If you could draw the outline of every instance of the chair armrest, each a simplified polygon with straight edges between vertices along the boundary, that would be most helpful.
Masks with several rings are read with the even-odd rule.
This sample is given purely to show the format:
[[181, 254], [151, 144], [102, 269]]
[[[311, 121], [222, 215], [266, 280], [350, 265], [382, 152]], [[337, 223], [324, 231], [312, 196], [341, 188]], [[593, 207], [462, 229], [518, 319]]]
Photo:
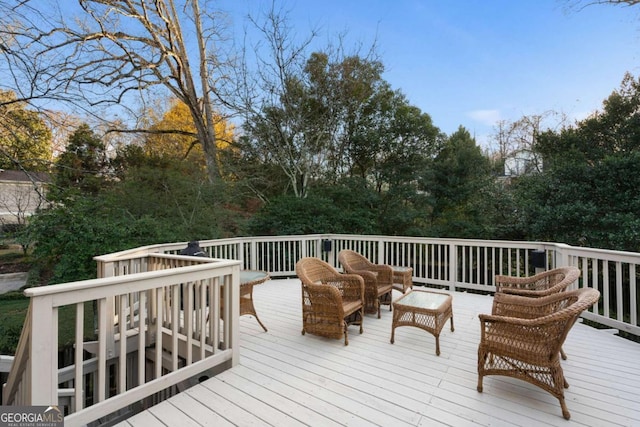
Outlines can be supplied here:
[[494, 281], [496, 288], [496, 292], [501, 292], [506, 289], [539, 290], [542, 284], [540, 279], [537, 275], [533, 276], [525, 277], [520, 277], [500, 275], [496, 275]]
[[351, 301], [360, 300], [364, 301], [364, 280], [360, 275], [354, 274], [342, 274], [323, 280], [322, 283], [331, 285], [338, 289], [344, 301]]
[[371, 271], [377, 272], [377, 278], [378, 284], [393, 284], [393, 269], [391, 266], [383, 264], [372, 264]]
[[484, 345], [488, 342], [503, 347], [512, 347], [513, 352], [533, 352], [537, 354], [543, 354], [547, 357], [557, 357], [566, 335], [566, 325], [562, 322], [558, 322], [552, 315], [535, 319], [526, 319], [480, 314], [481, 332], [480, 345]]
[[372, 271], [368, 270], [351, 270], [348, 274], [355, 274], [362, 277], [366, 283], [372, 284], [376, 284], [378, 279], [376, 273]]
[[547, 296], [556, 293], [560, 292], [566, 289], [572, 283], [564, 282], [551, 287], [544, 289], [540, 289], [536, 290], [532, 289], [526, 289], [510, 288], [506, 287], [499, 290], [500, 293], [523, 296], [525, 297], [536, 298]]

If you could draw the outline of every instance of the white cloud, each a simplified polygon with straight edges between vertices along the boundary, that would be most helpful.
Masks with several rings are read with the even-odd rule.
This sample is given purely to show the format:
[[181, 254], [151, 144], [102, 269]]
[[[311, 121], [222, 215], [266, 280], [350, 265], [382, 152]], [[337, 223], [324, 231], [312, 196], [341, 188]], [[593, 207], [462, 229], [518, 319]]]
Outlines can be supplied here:
[[491, 126], [495, 125], [498, 121], [502, 120], [500, 110], [475, 110], [467, 113], [470, 118], [484, 125]]

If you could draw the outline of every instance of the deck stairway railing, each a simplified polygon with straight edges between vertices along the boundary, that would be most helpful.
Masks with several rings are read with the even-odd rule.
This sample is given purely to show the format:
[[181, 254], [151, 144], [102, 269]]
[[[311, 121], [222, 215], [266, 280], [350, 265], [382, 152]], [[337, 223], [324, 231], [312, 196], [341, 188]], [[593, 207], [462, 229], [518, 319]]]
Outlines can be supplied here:
[[[252, 237], [200, 241], [200, 246], [211, 258], [186, 257], [177, 255], [187, 242], [154, 245], [96, 257], [99, 278], [95, 280], [30, 289], [25, 292], [32, 300], [16, 357], [4, 392], [5, 404], [65, 404], [71, 414], [65, 418], [65, 425], [81, 425], [121, 410], [138, 401], [143, 406], [164, 398], [163, 392], [207, 370], [219, 370], [237, 363], [239, 269], [266, 270], [273, 277], [294, 277], [296, 261], [305, 256], [318, 257], [339, 268], [338, 254], [341, 249], [356, 250], [376, 263], [413, 267], [413, 283], [445, 288], [454, 291], [495, 292], [493, 281], [496, 274], [529, 276], [541, 267], [547, 269], [568, 265], [577, 266], [583, 272], [575, 287], [593, 287], [603, 294], [599, 302], [582, 316], [608, 327], [640, 336], [638, 320], [640, 253], [581, 248], [556, 243], [323, 234], [319, 235]], [[62, 307], [71, 307], [76, 313], [75, 344], [75, 359], [83, 362], [57, 368], [57, 325]], [[84, 326], [82, 320], [94, 305], [96, 325]], [[232, 301], [221, 315], [219, 298]], [[85, 334], [96, 330], [98, 336], [86, 338]], [[544, 265], [536, 265], [541, 257]]]
[[[239, 275], [240, 267], [237, 261], [149, 253], [145, 255], [135, 255], [111, 264], [119, 267], [97, 279], [29, 289], [24, 292], [31, 300], [12, 368], [3, 392], [3, 405], [61, 405], [66, 407], [65, 426], [81, 425], [105, 421], [107, 416], [112, 421], [148, 406], [174, 393], [176, 389], [202, 375], [211, 375], [238, 363]], [[60, 318], [70, 316], [75, 327], [71, 344], [72, 364], [59, 359], [61, 343]]]

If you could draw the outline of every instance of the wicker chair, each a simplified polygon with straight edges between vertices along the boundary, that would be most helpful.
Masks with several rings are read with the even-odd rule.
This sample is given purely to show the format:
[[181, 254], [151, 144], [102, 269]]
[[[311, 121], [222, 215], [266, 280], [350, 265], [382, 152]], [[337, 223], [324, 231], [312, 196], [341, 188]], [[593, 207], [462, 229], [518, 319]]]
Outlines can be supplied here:
[[[521, 277], [505, 276], [499, 275], [495, 277], [496, 291], [510, 294], [537, 298], [564, 291], [580, 277], [581, 272], [577, 267], [567, 266], [545, 271], [529, 277]], [[561, 347], [560, 353], [563, 360], [567, 360], [567, 355]]]
[[303, 323], [302, 334], [309, 333], [326, 337], [339, 339], [344, 336], [345, 345], [348, 345], [348, 326], [354, 324], [360, 326], [360, 333], [363, 333], [364, 301], [364, 282], [361, 276], [353, 274], [341, 274], [327, 263], [317, 258], [307, 258], [298, 261], [296, 265], [296, 273], [301, 281], [302, 293], [302, 313]]
[[600, 292], [591, 288], [582, 288], [538, 298], [531, 298], [501, 293], [496, 294], [494, 298], [494, 315], [480, 315], [481, 329], [481, 339], [478, 350], [478, 378], [477, 391], [483, 392], [483, 377], [487, 375], [501, 375], [521, 379], [539, 387], [550, 393], [559, 400], [564, 418], [569, 419], [570, 415], [564, 400], [564, 389], [569, 386], [564, 377], [559, 358], [560, 349], [570, 330], [581, 313], [599, 300]]
[[371, 263], [367, 258], [356, 252], [351, 250], [341, 250], [338, 259], [343, 268], [346, 273], [359, 275], [364, 279], [365, 287], [365, 313], [377, 313], [378, 318], [381, 318], [380, 309], [381, 304], [388, 304], [391, 311], [391, 296], [393, 288], [393, 270], [391, 266]]
[[577, 280], [582, 272], [576, 267], [562, 267], [542, 272], [532, 276], [526, 277], [516, 277], [499, 275], [495, 276], [495, 281], [496, 291], [517, 295], [533, 297], [540, 297], [563, 291]]

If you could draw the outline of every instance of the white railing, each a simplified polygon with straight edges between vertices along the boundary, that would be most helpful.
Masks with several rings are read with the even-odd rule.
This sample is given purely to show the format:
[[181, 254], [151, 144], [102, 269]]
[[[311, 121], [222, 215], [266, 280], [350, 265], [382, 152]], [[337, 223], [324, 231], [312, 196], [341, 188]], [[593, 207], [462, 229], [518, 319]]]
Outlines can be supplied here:
[[[119, 275], [113, 274], [98, 279], [29, 289], [24, 292], [31, 300], [12, 370], [3, 392], [4, 405], [52, 405], [65, 404], [71, 414], [65, 417], [65, 425], [84, 425], [120, 411], [126, 413], [132, 402], [143, 406], [151, 404], [154, 394], [171, 393], [171, 389], [206, 372], [216, 372], [238, 363], [239, 273], [241, 264], [234, 260], [198, 259], [191, 257], [156, 254], [147, 256], [134, 256], [126, 262], [122, 260]], [[59, 341], [59, 318], [68, 315], [76, 319], [73, 343], [74, 363], [59, 369], [59, 348], [65, 344]]]
[[[319, 257], [339, 269], [338, 254], [341, 249], [355, 250], [368, 257], [372, 262], [413, 267], [413, 283], [447, 288], [451, 290], [495, 292], [493, 280], [497, 274], [522, 276], [534, 274], [537, 268], [532, 259], [532, 251], [543, 251], [544, 269], [569, 265], [578, 266], [583, 272], [576, 286], [596, 288], [602, 293], [602, 299], [592, 309], [584, 313], [584, 317], [606, 326], [640, 336], [638, 306], [640, 302], [640, 253], [574, 247], [560, 243], [426, 238], [414, 237], [376, 236], [325, 234], [315, 235], [250, 237], [200, 241], [200, 246], [212, 257], [240, 260], [243, 269], [266, 270], [274, 277], [294, 277], [296, 261], [305, 256]], [[167, 245], [156, 245], [133, 250], [144, 253], [177, 253], [186, 246], [186, 242]], [[131, 250], [100, 258], [105, 261], [130, 256]]]
[[[545, 269], [569, 265], [580, 267], [582, 274], [575, 287], [591, 287], [599, 290], [603, 298], [583, 316], [604, 325], [640, 336], [638, 317], [640, 253], [635, 253], [573, 247], [554, 243], [323, 234], [317, 235], [237, 238], [200, 241], [200, 245], [212, 259], [177, 256], [187, 242], [147, 246], [97, 257], [99, 280], [27, 290], [32, 302], [25, 329], [29, 339], [21, 340], [12, 371], [23, 369], [23, 378], [10, 378], [7, 387], [13, 396], [26, 396], [8, 404], [48, 404], [51, 395], [70, 396], [69, 404], [75, 413], [65, 419], [71, 426], [98, 418], [135, 400], [164, 389], [223, 361], [237, 361], [237, 304], [221, 317], [229, 322], [205, 324], [206, 307], [219, 307], [216, 297], [220, 288], [225, 290], [224, 298], [237, 299], [239, 269], [266, 270], [273, 277], [294, 277], [296, 261], [305, 256], [318, 257], [339, 268], [338, 254], [343, 248], [358, 251], [374, 262], [412, 267], [414, 283], [460, 291], [495, 292], [493, 281], [496, 274], [523, 276], [534, 274], [540, 266], [534, 265], [532, 252], [542, 253]], [[58, 308], [73, 305], [80, 319], [87, 301], [95, 301], [98, 308], [97, 343], [83, 345], [93, 355], [79, 364], [56, 371], [50, 369], [57, 364], [56, 329]], [[95, 404], [85, 409], [86, 393], [74, 380], [86, 376], [88, 372], [97, 372]], [[142, 382], [143, 362], [128, 356], [137, 348], [139, 354], [144, 351], [157, 371], [152, 381]], [[82, 325], [76, 326], [76, 342], [82, 342]], [[129, 371], [138, 373], [138, 381], [129, 385]], [[107, 375], [118, 390], [107, 392]], [[222, 341], [224, 350], [218, 351], [214, 343]], [[185, 306], [167, 304], [180, 299]], [[124, 332], [127, 346], [119, 345]], [[77, 360], [81, 360], [82, 352], [76, 348]], [[167, 348], [180, 350], [167, 355]], [[144, 335], [139, 333], [139, 324], [143, 324]], [[156, 336], [163, 336], [162, 345], [157, 341]], [[209, 319], [219, 319], [214, 312]], [[170, 322], [182, 315], [180, 322]], [[225, 324], [231, 327], [218, 332]], [[35, 324], [47, 327], [29, 328]], [[185, 296], [180, 297], [181, 286]]]

